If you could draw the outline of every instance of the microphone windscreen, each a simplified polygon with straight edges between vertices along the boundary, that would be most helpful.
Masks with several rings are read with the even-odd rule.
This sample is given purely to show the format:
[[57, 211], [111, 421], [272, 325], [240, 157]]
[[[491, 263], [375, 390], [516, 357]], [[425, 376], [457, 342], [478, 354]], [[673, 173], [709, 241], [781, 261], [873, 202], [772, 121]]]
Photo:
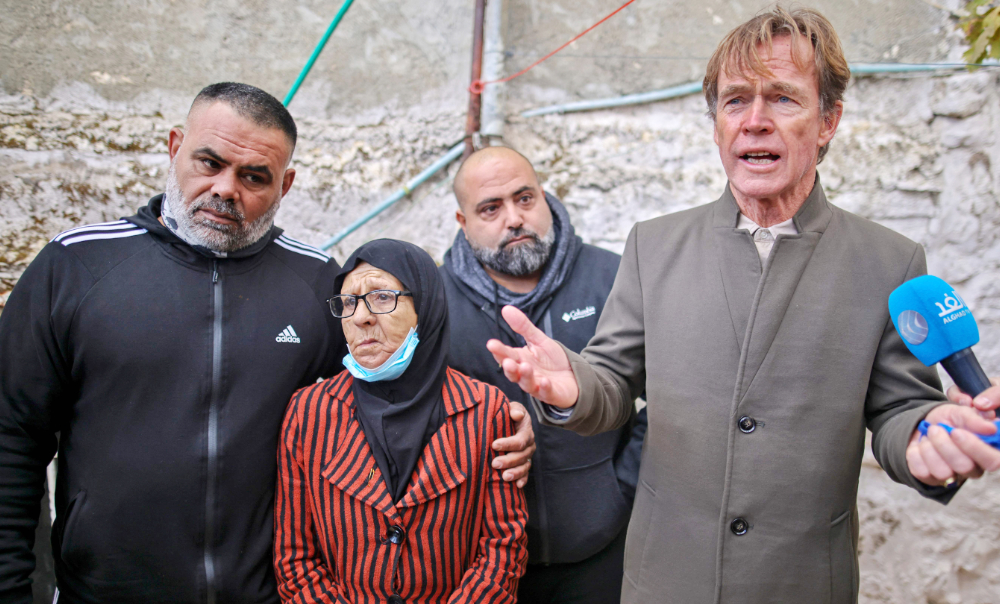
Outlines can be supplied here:
[[979, 330], [971, 311], [953, 288], [940, 278], [928, 274], [905, 282], [892, 292], [888, 302], [891, 319], [904, 342], [913, 354], [925, 365], [931, 366], [950, 356], [979, 342]]

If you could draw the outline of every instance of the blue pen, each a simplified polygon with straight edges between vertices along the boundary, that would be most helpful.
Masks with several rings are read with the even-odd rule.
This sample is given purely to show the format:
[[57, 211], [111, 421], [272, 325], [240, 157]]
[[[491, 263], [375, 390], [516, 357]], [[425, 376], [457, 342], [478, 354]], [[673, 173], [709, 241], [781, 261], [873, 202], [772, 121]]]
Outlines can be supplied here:
[[[992, 435], [976, 435], [985, 443], [995, 448], [1000, 449], [1000, 420], [997, 420], [993, 423], [997, 426], [998, 431]], [[926, 436], [930, 425], [927, 421], [921, 421], [918, 427], [919, 431], [922, 436]], [[950, 434], [954, 428], [944, 423], [938, 423], [938, 425], [944, 429]]]

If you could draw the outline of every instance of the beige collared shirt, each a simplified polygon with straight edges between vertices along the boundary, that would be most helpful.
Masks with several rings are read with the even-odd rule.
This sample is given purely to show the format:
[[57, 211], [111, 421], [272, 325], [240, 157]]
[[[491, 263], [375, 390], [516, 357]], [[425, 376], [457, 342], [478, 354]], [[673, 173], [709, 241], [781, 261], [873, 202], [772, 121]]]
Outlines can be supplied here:
[[736, 228], [749, 231], [752, 236], [762, 265], [768, 256], [775, 240], [778, 235], [792, 235], [799, 234], [792, 218], [766, 228], [762, 228], [753, 221], [740, 212], [738, 224]]

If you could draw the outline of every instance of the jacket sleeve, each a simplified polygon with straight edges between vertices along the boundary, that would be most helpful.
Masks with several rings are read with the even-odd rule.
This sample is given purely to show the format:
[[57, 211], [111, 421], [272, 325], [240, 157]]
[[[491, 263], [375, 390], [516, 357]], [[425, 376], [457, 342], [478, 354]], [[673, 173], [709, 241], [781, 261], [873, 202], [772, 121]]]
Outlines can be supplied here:
[[[958, 490], [929, 486], [915, 479], [909, 471], [905, 453], [910, 439], [919, 422], [935, 407], [946, 402], [936, 368], [923, 366], [906, 347], [890, 319], [886, 324], [874, 360], [865, 405], [867, 425], [873, 434], [872, 444], [873, 454], [886, 472], [894, 481], [908, 485], [927, 497], [947, 503]], [[903, 281], [926, 274], [926, 261], [922, 248], [917, 246]]]
[[329, 568], [321, 556], [316, 538], [311, 499], [309, 495], [307, 474], [296, 453], [299, 449], [300, 436], [296, 395], [289, 407], [285, 418], [278, 450], [278, 468], [275, 503], [275, 537], [274, 541], [275, 571], [279, 595], [284, 603], [299, 603], [348, 604], [338, 583], [334, 569]]
[[559, 419], [545, 412], [540, 402], [532, 399], [538, 417], [543, 424], [560, 426], [586, 436], [617, 429], [631, 421], [635, 410], [635, 400], [645, 387], [645, 334], [642, 291], [638, 258], [638, 230], [641, 225], [636, 225], [630, 232], [615, 281], [599, 320], [595, 334], [579, 356], [564, 346], [579, 387], [579, 398], [568, 418]]
[[[527, 505], [522, 489], [502, 480], [501, 472], [490, 467], [491, 460], [489, 454], [484, 464], [486, 475], [484, 489], [482, 523], [476, 558], [469, 569], [464, 573], [460, 586], [448, 599], [449, 604], [469, 604], [488, 602], [496, 604], [516, 602], [518, 582], [525, 570], [528, 555], [525, 528], [527, 520]], [[492, 451], [488, 444], [499, 438], [512, 436], [514, 432], [507, 399], [499, 390], [489, 388], [487, 396], [499, 398], [499, 409], [491, 418], [492, 425], [486, 434], [487, 451]], [[490, 401], [490, 408], [496, 407], [496, 401]]]
[[71, 315], [79, 295], [73, 296], [74, 284], [89, 280], [89, 275], [76, 258], [58, 244], [49, 244], [29, 266], [12, 292], [0, 318], [0, 602], [32, 602], [30, 576], [36, 564], [32, 551], [47, 467], [57, 448], [56, 434], [60, 424], [60, 406], [70, 392], [70, 364], [65, 344], [65, 326], [59, 316]]

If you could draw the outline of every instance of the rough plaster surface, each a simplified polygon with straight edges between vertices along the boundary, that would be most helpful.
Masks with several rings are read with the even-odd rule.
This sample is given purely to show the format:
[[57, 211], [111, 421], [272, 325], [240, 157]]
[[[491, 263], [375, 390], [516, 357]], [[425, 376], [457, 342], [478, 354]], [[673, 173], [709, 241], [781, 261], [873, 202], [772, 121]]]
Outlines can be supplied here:
[[[218, 78], [244, 79], [281, 95], [339, 1], [297, 2], [285, 12], [274, 12], [267, 3], [185, 0], [170, 3], [192, 12], [191, 19], [176, 19], [165, 1], [108, 3], [117, 11], [137, 13], [111, 37], [100, 32], [112, 12], [57, 2], [45, 6], [1, 1], [6, 18], [0, 25], [0, 80], [0, 297], [6, 293], [45, 241], [68, 227], [127, 215], [162, 188], [168, 164], [164, 139], [170, 127], [180, 124], [191, 96], [202, 85]], [[655, 5], [656, 20], [634, 12], [591, 47], [576, 44], [567, 58], [508, 86], [506, 141], [534, 159], [545, 186], [565, 200], [577, 230], [587, 241], [619, 252], [633, 222], [712, 201], [726, 184], [700, 96], [633, 108], [523, 119], [516, 112], [541, 104], [646, 90], [696, 78], [718, 37], [762, 3], [710, 1]], [[984, 340], [976, 350], [988, 374], [1000, 373], [1000, 70], [858, 79], [849, 87], [842, 126], [820, 171], [832, 202], [903, 233], [926, 246], [930, 270], [954, 284], [976, 313]], [[358, 4], [292, 107], [302, 133], [295, 160], [298, 177], [276, 220], [293, 236], [316, 245], [328, 239], [446, 151], [463, 134], [470, 3], [452, 1], [432, 9], [419, 2], [400, 2], [392, 7]], [[861, 603], [987, 604], [1000, 601], [1000, 476], [971, 483], [945, 508], [889, 481], [868, 454], [858, 495], [861, 524]], [[948, 19], [924, 2], [817, 2], [838, 25], [851, 61], [942, 60], [957, 57]], [[456, 233], [451, 167], [331, 250], [340, 259], [365, 240], [387, 235], [416, 242], [440, 259]], [[617, 1], [537, 2], [510, 1], [504, 31], [515, 69], [589, 23], [583, 15], [611, 10]], [[200, 44], [202, 58], [221, 52], [229, 63], [190, 67], [182, 52], [184, 35]], [[297, 32], [282, 46], [272, 29], [249, 22], [254, 14]], [[61, 61], [38, 40], [47, 35], [55, 47], [82, 54]], [[157, 61], [146, 78], [134, 53], [146, 53]], [[688, 46], [680, 45], [677, 31], [704, 31]], [[261, 49], [269, 44], [276, 57], [260, 70]], [[614, 56], [591, 57], [599, 47], [615, 47]], [[246, 53], [233, 53], [229, 39], [248, 46]], [[392, 60], [402, 67], [369, 70]], [[220, 40], [208, 35], [219, 28], [228, 33]], [[157, 25], [180, 36], [157, 33]], [[646, 33], [630, 36], [628, 26]], [[434, 68], [422, 67], [432, 55]]]

